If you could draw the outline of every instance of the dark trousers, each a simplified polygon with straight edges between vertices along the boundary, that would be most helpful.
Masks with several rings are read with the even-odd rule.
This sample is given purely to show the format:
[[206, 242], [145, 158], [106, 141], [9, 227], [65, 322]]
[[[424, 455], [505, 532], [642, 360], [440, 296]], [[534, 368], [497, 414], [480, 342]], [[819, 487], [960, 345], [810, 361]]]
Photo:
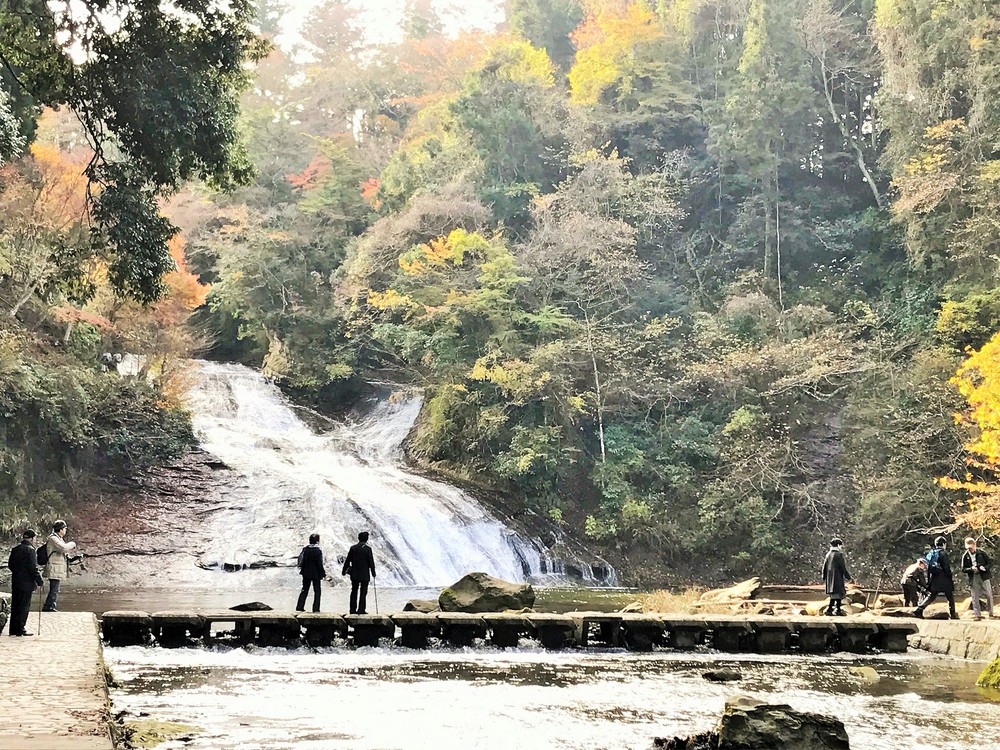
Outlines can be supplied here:
[[957, 619], [956, 605], [953, 591], [946, 591], [942, 592], [928, 592], [919, 604], [916, 611], [922, 615], [923, 610], [935, 600], [939, 594], [943, 594], [947, 599], [949, 606], [949, 611], [952, 619]]
[[312, 612], [320, 612], [321, 590], [321, 579], [317, 578], [303, 578], [302, 587], [296, 607], [296, 611], [304, 611], [305, 603], [310, 586], [311, 584], [314, 590]]
[[12, 585], [11, 610], [9, 628], [9, 632], [12, 636], [19, 635], [24, 633], [30, 609], [31, 600], [34, 590], [34, 586], [29, 587]]
[[56, 611], [57, 607], [57, 601], [60, 588], [61, 580], [57, 579], [49, 579], [49, 590], [43, 606], [43, 611]]
[[919, 601], [918, 588], [915, 583], [902, 583], [902, 589], [904, 600], [904, 606], [911, 606], [916, 607]]
[[366, 603], [369, 581], [367, 580], [360, 581], [352, 579], [352, 587], [350, 597], [350, 614], [366, 614]]

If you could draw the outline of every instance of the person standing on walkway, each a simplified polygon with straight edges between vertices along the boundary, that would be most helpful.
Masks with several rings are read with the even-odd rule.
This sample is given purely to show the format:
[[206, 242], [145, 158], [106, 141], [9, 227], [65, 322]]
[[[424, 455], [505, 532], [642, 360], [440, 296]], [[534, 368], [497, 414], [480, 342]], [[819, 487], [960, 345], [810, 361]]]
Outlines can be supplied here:
[[928, 591], [914, 612], [914, 616], [922, 619], [924, 610], [936, 599], [939, 594], [944, 594], [949, 604], [949, 611], [951, 619], [958, 619], [955, 603], [953, 575], [947, 555], [947, 540], [942, 535], [934, 539], [934, 548], [925, 555], [928, 569]]
[[30, 608], [31, 599], [35, 589], [44, 585], [38, 570], [37, 554], [33, 544], [35, 532], [29, 528], [22, 533], [22, 541], [10, 551], [8, 566], [12, 573], [12, 593], [9, 632], [11, 636], [28, 636], [33, 635], [25, 630]]
[[977, 549], [977, 544], [975, 538], [969, 537], [964, 540], [966, 549], [961, 560], [961, 568], [968, 576], [975, 620], [981, 620], [981, 598], [985, 593], [988, 609], [988, 618], [992, 618], [994, 604], [990, 576], [991, 560], [985, 552]]
[[295, 610], [303, 613], [310, 585], [314, 590], [312, 612], [320, 612], [321, 590], [321, 582], [326, 576], [323, 554], [319, 546], [320, 534], [310, 534], [308, 545], [302, 549], [298, 558], [298, 564], [302, 578], [302, 587]]
[[839, 538], [833, 538], [830, 543], [830, 548], [825, 559], [822, 572], [825, 582], [826, 593], [830, 598], [830, 602], [826, 612], [826, 616], [843, 616], [842, 601], [846, 594], [846, 583], [853, 580], [848, 570], [845, 557], [841, 548], [843, 543]]
[[922, 557], [915, 562], [907, 567], [902, 578], [901, 583], [904, 599], [904, 606], [909, 607], [911, 606], [916, 607], [919, 601], [919, 596], [927, 587], [927, 561]]
[[366, 614], [367, 593], [370, 580], [376, 577], [372, 548], [368, 547], [369, 532], [365, 531], [358, 534], [358, 543], [350, 548], [343, 567], [342, 575], [349, 575], [352, 583], [350, 598], [350, 614]]
[[57, 520], [53, 525], [51, 534], [46, 541], [48, 559], [43, 572], [43, 577], [49, 580], [49, 589], [42, 611], [51, 612], [57, 611], [57, 603], [61, 582], [67, 579], [69, 566], [67, 554], [76, 550], [76, 542], [64, 542], [68, 529], [64, 520]]

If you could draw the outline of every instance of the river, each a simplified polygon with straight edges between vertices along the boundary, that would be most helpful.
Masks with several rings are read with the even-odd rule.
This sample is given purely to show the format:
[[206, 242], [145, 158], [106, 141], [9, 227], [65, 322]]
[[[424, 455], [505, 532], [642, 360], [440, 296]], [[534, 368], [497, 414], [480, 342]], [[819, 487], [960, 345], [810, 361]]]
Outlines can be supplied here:
[[[132, 647], [106, 649], [106, 658], [120, 685], [111, 692], [115, 710], [193, 725], [198, 731], [161, 747], [221, 750], [389, 750], [537, 749], [614, 750], [651, 748], [653, 737], [685, 735], [714, 726], [728, 694], [745, 693], [805, 710], [838, 716], [845, 722], [854, 750], [910, 750], [995, 748], [999, 707], [973, 685], [981, 665], [916, 655], [864, 658], [839, 655], [815, 657], [774, 657], [660, 652], [640, 655], [622, 651], [548, 652], [526, 646], [510, 652], [481, 647], [414, 652], [400, 648], [329, 649], [289, 651], [277, 649], [165, 649]], [[738, 668], [745, 677], [738, 685], [709, 683], [700, 676], [709, 667]], [[847, 671], [852, 665], [870, 665], [881, 674], [881, 682], [868, 686]]]

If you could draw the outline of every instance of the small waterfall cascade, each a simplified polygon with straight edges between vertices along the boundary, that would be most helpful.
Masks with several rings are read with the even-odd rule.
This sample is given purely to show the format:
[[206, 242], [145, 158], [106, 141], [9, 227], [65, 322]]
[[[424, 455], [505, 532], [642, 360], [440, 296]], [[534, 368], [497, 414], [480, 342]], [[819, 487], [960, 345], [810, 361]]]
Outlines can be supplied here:
[[580, 563], [556, 561], [539, 541], [513, 531], [464, 490], [413, 472], [406, 467], [401, 446], [422, 408], [419, 394], [410, 393], [379, 400], [362, 419], [335, 424], [328, 432], [315, 432], [280, 391], [257, 372], [241, 365], [199, 362], [188, 399], [201, 445], [241, 475], [242, 483], [206, 521], [212, 545], [202, 556], [203, 567], [263, 568], [291, 565], [311, 532], [320, 533], [329, 575], [339, 576], [339, 562], [360, 531], [369, 530], [380, 584], [392, 586], [444, 586], [472, 571], [482, 571], [506, 580], [559, 583], [571, 564], [574, 579], [586, 583], [613, 583], [613, 571]]

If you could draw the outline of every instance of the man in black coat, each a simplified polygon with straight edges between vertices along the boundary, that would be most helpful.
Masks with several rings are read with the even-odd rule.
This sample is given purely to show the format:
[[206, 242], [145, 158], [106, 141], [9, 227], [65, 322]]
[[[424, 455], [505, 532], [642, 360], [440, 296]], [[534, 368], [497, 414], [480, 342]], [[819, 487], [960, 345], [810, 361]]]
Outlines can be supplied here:
[[914, 612], [915, 617], [922, 618], [924, 610], [936, 599], [939, 594], [944, 594], [949, 604], [950, 619], [958, 619], [955, 602], [953, 576], [946, 550], [947, 541], [942, 535], [934, 539], [934, 547], [925, 557], [928, 562], [928, 591]]
[[33, 543], [35, 532], [29, 529], [23, 532], [21, 543], [14, 547], [9, 556], [8, 567], [12, 572], [12, 603], [9, 630], [10, 636], [28, 636], [33, 635], [25, 630], [30, 608], [31, 597], [35, 589], [44, 585], [38, 570], [37, 556]]
[[297, 602], [296, 611], [304, 611], [305, 601], [311, 585], [314, 591], [312, 612], [320, 612], [321, 588], [321, 582], [326, 576], [322, 551], [319, 545], [320, 538], [319, 534], [311, 534], [309, 538], [309, 544], [302, 549], [298, 558], [298, 564], [302, 578], [302, 588]]
[[358, 543], [350, 548], [343, 567], [342, 575], [350, 575], [352, 586], [350, 597], [350, 614], [366, 614], [366, 601], [369, 582], [376, 577], [373, 554], [367, 543], [370, 534], [366, 531], [358, 534]]

